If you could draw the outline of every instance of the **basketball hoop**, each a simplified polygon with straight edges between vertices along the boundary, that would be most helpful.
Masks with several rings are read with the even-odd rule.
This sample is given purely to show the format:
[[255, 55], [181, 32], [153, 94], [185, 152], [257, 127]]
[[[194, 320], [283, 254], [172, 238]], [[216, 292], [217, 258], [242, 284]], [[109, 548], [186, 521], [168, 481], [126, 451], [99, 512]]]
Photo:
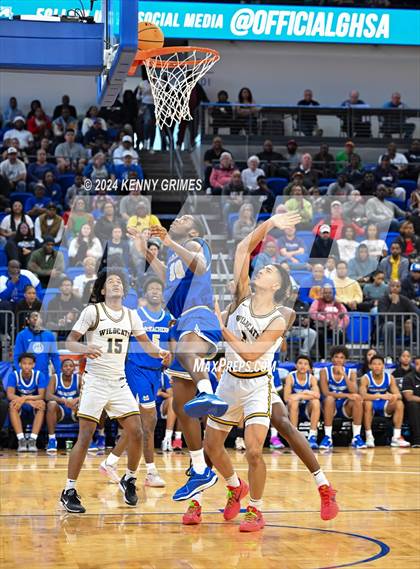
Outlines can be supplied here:
[[165, 126], [169, 128], [183, 120], [192, 120], [189, 106], [190, 94], [197, 83], [220, 58], [219, 53], [214, 49], [190, 46], [170, 47], [142, 51], [138, 51], [128, 74], [134, 75], [138, 66], [142, 64], [146, 67], [147, 75], [150, 83], [155, 105], [155, 114], [157, 124], [161, 129]]

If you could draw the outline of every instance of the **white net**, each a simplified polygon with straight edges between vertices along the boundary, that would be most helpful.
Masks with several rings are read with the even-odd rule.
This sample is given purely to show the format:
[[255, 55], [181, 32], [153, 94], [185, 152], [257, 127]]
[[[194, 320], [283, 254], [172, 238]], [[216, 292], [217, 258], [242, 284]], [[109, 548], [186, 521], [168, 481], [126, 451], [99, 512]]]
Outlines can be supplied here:
[[216, 51], [191, 47], [177, 50], [152, 56], [144, 60], [143, 64], [145, 65], [155, 104], [155, 110], [156, 122], [161, 129], [165, 126], [169, 128], [183, 120], [192, 120], [189, 105], [190, 97], [193, 89], [197, 83], [218, 60], [219, 56]]

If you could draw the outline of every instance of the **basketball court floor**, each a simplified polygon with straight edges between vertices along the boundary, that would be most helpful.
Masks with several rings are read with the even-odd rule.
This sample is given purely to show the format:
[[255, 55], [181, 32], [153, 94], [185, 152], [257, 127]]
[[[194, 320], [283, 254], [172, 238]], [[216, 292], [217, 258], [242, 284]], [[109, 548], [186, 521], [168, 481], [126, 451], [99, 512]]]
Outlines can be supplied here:
[[[23, 567], [34, 569], [92, 569], [96, 568], [155, 569], [320, 569], [362, 566], [366, 568], [391, 569], [419, 568], [420, 549], [420, 449], [393, 449], [381, 447], [358, 452], [339, 447], [331, 454], [319, 454], [319, 461], [337, 490], [341, 513], [334, 521], [324, 522], [320, 519], [318, 494], [311, 477], [294, 454], [287, 451], [266, 452], [268, 475], [264, 507], [267, 527], [260, 533], [239, 534], [238, 521], [224, 522], [220, 511], [225, 501], [225, 490], [222, 480], [205, 494], [202, 526], [186, 527], [179, 523], [185, 504], [171, 501], [172, 492], [184, 481], [184, 470], [189, 465], [188, 454], [157, 456], [156, 463], [168, 486], [163, 489], [142, 488], [140, 505], [133, 509], [125, 506], [118, 488], [100, 475], [97, 468], [104, 456], [88, 456], [78, 487], [88, 513], [81, 515], [66, 514], [57, 503], [66, 475], [67, 457], [65, 451], [52, 458], [41, 452], [35, 456], [8, 451], [0, 452], [0, 566], [4, 569]], [[239, 475], [246, 476], [245, 454], [231, 451]], [[139, 471], [138, 488], [145, 473], [144, 468]]]

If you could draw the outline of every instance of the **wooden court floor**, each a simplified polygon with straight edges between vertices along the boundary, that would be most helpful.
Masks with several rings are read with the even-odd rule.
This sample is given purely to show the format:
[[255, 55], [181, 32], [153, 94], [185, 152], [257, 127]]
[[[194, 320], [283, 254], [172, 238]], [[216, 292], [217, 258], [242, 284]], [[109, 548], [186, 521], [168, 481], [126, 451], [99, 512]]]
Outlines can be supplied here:
[[[126, 569], [320, 569], [350, 567], [406, 569], [420, 568], [420, 449], [393, 449], [380, 447], [361, 451], [339, 448], [328, 454], [319, 454], [320, 463], [337, 490], [341, 513], [334, 521], [324, 522], [320, 519], [318, 493], [310, 475], [294, 454], [287, 451], [266, 452], [268, 475], [264, 508], [267, 525], [263, 531], [255, 534], [239, 534], [237, 521], [224, 522], [220, 512], [225, 500], [225, 490], [222, 481], [205, 493], [203, 524], [198, 527], [183, 527], [179, 521], [185, 504], [171, 501], [172, 492], [184, 481], [184, 471], [188, 464], [188, 454], [157, 456], [156, 462], [168, 486], [163, 489], [143, 488], [144, 467], [140, 469], [141, 504], [135, 509], [126, 507], [117, 487], [98, 474], [98, 466], [103, 456], [89, 456], [77, 487], [88, 513], [76, 516], [65, 513], [58, 504], [58, 497], [66, 477], [66, 452], [50, 457], [41, 451], [35, 456], [8, 451], [0, 452], [0, 568], [5, 569], [19, 568], [72, 569], [117, 568]], [[246, 476], [245, 456], [241, 453], [231, 451], [240, 476]]]

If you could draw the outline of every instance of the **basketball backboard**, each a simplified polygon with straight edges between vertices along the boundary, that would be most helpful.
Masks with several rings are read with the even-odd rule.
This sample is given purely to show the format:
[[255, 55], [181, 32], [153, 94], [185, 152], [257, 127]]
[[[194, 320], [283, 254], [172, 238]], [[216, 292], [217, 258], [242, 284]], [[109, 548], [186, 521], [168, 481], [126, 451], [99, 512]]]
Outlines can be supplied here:
[[104, 68], [98, 79], [98, 103], [103, 106], [111, 106], [119, 94], [137, 50], [138, 40], [137, 36], [138, 20], [138, 6], [136, 1], [118, 0], [102, 0], [102, 20], [104, 24]]

